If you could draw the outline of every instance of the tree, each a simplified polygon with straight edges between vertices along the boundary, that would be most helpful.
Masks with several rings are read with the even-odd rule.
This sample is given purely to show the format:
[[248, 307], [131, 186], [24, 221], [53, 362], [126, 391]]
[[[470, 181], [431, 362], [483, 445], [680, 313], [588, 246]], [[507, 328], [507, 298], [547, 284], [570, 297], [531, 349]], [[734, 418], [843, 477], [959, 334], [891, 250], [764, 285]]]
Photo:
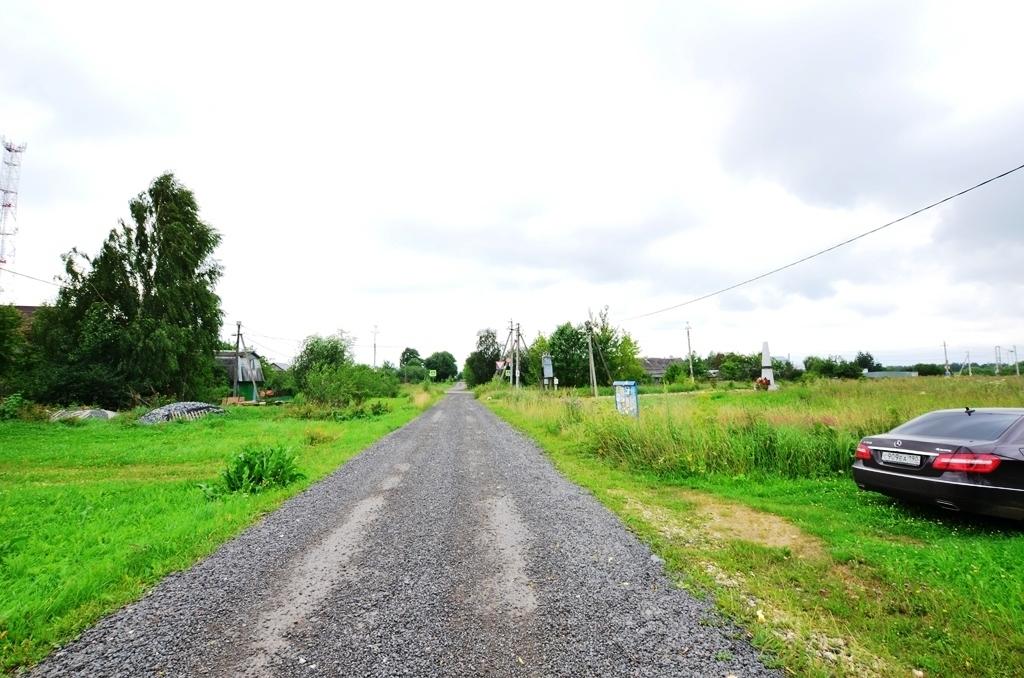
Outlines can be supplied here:
[[[760, 351], [747, 355], [732, 352], [722, 353], [712, 351], [708, 356], [706, 360], [700, 365], [700, 369], [719, 369], [721, 379], [737, 381], [751, 381], [759, 377], [761, 373], [761, 365], [762, 355]], [[696, 359], [694, 365], [696, 374], [698, 370], [698, 363]]]
[[866, 369], [871, 372], [884, 370], [883, 369], [882, 365], [876, 361], [870, 352], [858, 352], [853, 362], [862, 369]]
[[496, 362], [500, 357], [501, 350], [497, 343], [497, 337], [495, 329], [487, 329], [478, 331], [476, 349], [467, 357], [463, 371], [463, 377], [469, 387], [489, 382], [493, 378], [496, 370]]
[[400, 368], [395, 374], [397, 379], [403, 383], [418, 383], [422, 382], [428, 378], [427, 370], [423, 365], [418, 362], [414, 362]]
[[[267, 359], [260, 357], [261, 366], [265, 379], [264, 384], [264, 388], [269, 391], [273, 391], [274, 396], [293, 395], [295, 391], [295, 382], [294, 373], [291, 369], [285, 370], [281, 370], [276, 367]], [[231, 351], [235, 348], [232, 346]]]
[[434, 353], [424, 360], [424, 367], [428, 370], [436, 370], [435, 381], [446, 381], [454, 377], [458, 372], [458, 367], [455, 358], [450, 352], [444, 351]]
[[862, 375], [861, 367], [855, 362], [848, 362], [840, 356], [830, 356], [826, 358], [821, 358], [814, 356], [807, 356], [804, 360], [805, 372], [810, 375], [828, 378], [838, 378], [857, 379]]
[[407, 347], [402, 351], [399, 362], [399, 367], [405, 367], [409, 365], [422, 365], [422, 360], [418, 350]]
[[610, 323], [608, 306], [605, 306], [598, 314], [596, 319], [591, 313], [589, 321], [593, 336], [595, 367], [598, 383], [604, 386], [610, 386], [613, 380], [643, 380], [646, 375], [639, 358], [640, 348], [628, 333], [615, 327]]
[[529, 345], [525, 354], [522, 358], [524, 367], [523, 372], [523, 376], [528, 384], [540, 384], [543, 377], [543, 356], [549, 353], [549, 344], [547, 338], [539, 332], [533, 343]]
[[662, 378], [662, 382], [667, 385], [675, 383], [689, 377], [688, 371], [687, 367], [684, 367], [684, 363], [672, 362], [667, 367]]
[[[12, 305], [1, 305], [0, 310], [0, 386], [2, 386], [13, 373], [24, 353], [26, 345], [23, 329], [24, 322], [22, 314]], [[0, 388], [0, 396], [4, 389]]]
[[589, 361], [587, 344], [586, 331], [582, 326], [575, 326], [568, 322], [557, 327], [548, 340], [549, 352], [551, 356], [555, 375], [559, 380], [560, 384], [569, 387], [581, 387], [589, 385], [590, 381], [589, 372]]
[[333, 370], [353, 365], [352, 346], [355, 340], [351, 335], [343, 330], [327, 337], [312, 335], [306, 338], [299, 353], [292, 366], [296, 387], [301, 391], [306, 391], [309, 385], [309, 374], [314, 369], [320, 369], [329, 368]]
[[919, 363], [910, 367], [910, 371], [917, 371], [919, 376], [940, 376], [945, 374], [945, 369], [944, 365]]
[[97, 255], [90, 257], [75, 249], [63, 256], [66, 274], [55, 305], [36, 310], [30, 332], [31, 345], [25, 377], [26, 389], [34, 399], [52, 403], [93, 402], [114, 408], [155, 396], [183, 399], [202, 397], [218, 380], [213, 356], [222, 322], [221, 302], [214, 289], [223, 271], [212, 256], [222, 236], [199, 218], [199, 210], [193, 194], [168, 173], [154, 179], [149, 188], [130, 202], [131, 225], [122, 221], [110, 232]]

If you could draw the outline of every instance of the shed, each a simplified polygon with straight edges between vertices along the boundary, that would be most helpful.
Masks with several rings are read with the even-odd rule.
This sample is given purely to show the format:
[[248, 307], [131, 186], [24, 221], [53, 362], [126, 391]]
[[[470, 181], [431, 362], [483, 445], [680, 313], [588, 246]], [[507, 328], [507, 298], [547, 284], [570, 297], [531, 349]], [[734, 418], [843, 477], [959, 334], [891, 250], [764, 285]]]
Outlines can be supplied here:
[[666, 358], [656, 358], [646, 357], [641, 359], [641, 363], [643, 368], [655, 383], [660, 383], [669, 365], [676, 363], [681, 363], [688, 362], [683, 358], [672, 357]]
[[259, 356], [253, 349], [236, 351], [230, 350], [215, 352], [215, 359], [226, 375], [228, 385], [232, 385], [234, 379], [233, 374], [237, 374], [239, 396], [254, 402], [258, 396], [258, 390], [265, 380]]

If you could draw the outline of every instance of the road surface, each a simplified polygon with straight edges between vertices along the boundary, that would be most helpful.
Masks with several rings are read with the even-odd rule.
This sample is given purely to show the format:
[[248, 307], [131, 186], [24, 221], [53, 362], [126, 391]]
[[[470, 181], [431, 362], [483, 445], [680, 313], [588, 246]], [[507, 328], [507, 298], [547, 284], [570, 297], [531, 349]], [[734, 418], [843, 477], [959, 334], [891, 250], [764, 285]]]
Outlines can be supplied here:
[[763, 666], [742, 631], [722, 622], [710, 606], [674, 586], [663, 574], [660, 562], [591, 496], [559, 475], [536, 447], [498, 419], [468, 392], [453, 392], [413, 422], [380, 441], [186, 572], [172, 575], [141, 600], [108, 617], [34, 668], [32, 676], [578, 676], [779, 676]]

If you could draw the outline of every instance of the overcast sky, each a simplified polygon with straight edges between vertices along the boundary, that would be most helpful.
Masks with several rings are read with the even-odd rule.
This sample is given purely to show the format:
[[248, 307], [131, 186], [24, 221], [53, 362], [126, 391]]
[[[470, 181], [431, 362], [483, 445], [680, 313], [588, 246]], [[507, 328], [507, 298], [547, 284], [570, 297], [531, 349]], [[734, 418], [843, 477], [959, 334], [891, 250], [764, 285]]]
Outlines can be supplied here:
[[[305, 335], [346, 330], [358, 337], [357, 358], [371, 363], [374, 325], [379, 329], [378, 359], [396, 362], [402, 347], [451, 351], [461, 364], [482, 327], [503, 328], [514, 318], [530, 338], [605, 307], [650, 356], [684, 355], [689, 320], [694, 351], [757, 351], [766, 339], [775, 355], [873, 353], [887, 364], [942, 361], [942, 341], [949, 342], [951, 360], [992, 361], [993, 346], [1024, 345], [1024, 171], [779, 275], [693, 305], [635, 320], [627, 318], [685, 302], [837, 243], [1024, 163], [1024, 90], [1018, 41], [1024, 10], [1018, 2], [730, 3], [232, 3], [0, 3], [0, 134], [27, 145], [21, 179], [15, 271], [50, 280], [61, 271], [60, 255], [75, 246], [94, 253], [135, 194], [168, 169], [196, 194], [204, 219], [220, 231], [225, 337], [242, 320], [247, 338], [272, 358], [289, 358]], [[55, 287], [5, 275], [3, 281], [21, 305], [53, 300]]]

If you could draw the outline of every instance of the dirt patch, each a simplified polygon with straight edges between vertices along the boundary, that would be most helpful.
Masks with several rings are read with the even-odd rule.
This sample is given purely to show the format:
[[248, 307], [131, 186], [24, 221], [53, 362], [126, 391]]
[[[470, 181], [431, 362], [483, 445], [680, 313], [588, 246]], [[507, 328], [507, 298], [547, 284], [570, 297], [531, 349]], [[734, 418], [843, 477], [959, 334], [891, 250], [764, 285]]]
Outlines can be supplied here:
[[780, 517], [770, 514], [759, 512], [743, 505], [730, 503], [704, 496], [700, 502], [700, 510], [708, 517], [707, 528], [715, 535], [722, 538], [743, 540], [775, 548], [786, 548], [797, 557], [812, 560], [821, 560], [828, 557], [821, 542]]
[[682, 499], [693, 507], [683, 515], [654, 505], [647, 496], [637, 497], [611, 490], [610, 494], [619, 494], [627, 498], [628, 510], [643, 519], [667, 537], [681, 540], [690, 545], [704, 545], [708, 540], [737, 539], [775, 548], [787, 548], [796, 557], [809, 560], [823, 560], [829, 557], [820, 541], [778, 516], [760, 512], [738, 503], [728, 502], [693, 490], [675, 489], [672, 494], [672, 499]]

